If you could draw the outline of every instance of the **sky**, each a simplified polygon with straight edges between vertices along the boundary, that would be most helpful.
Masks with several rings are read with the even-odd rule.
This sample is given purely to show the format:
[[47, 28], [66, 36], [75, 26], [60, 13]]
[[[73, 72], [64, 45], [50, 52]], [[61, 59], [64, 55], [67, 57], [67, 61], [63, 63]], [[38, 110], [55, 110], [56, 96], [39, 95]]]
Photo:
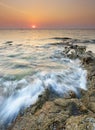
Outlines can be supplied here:
[[95, 0], [0, 0], [0, 28], [95, 28]]

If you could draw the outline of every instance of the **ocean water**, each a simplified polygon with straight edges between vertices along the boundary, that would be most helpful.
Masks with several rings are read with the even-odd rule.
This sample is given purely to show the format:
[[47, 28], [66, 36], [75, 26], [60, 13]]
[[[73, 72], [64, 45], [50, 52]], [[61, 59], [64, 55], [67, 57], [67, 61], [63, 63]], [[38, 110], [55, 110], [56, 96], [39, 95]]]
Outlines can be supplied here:
[[87, 90], [86, 83], [86, 79], [87, 73], [85, 69], [83, 67], [78, 59], [74, 60], [70, 60], [70, 59], [64, 57], [63, 53], [62, 53], [64, 49], [64, 44], [73, 43], [73, 44], [86, 45], [88, 50], [92, 50], [94, 53], [95, 49], [95, 30], [0, 30], [0, 127], [1, 129], [5, 129], [8, 124], [9, 126], [11, 122], [15, 120], [20, 111], [28, 107], [33, 104], [38, 100], [38, 96], [44, 93], [46, 89], [48, 89], [53, 93], [57, 94], [60, 97], [64, 97], [64, 95], [68, 94], [69, 91], [73, 91], [77, 94], [78, 98], [80, 96], [79, 91], [82, 89]]

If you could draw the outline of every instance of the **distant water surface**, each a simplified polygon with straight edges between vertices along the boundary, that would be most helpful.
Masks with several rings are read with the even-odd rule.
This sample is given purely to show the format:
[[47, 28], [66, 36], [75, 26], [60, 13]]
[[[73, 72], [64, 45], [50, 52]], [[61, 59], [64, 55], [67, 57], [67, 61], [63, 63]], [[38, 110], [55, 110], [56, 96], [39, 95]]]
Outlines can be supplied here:
[[[0, 30], [0, 68], [1, 76], [17, 75], [18, 76], [19, 74], [23, 75], [27, 75], [25, 74], [30, 73], [35, 69], [39, 69], [43, 68], [47, 69], [51, 66], [57, 66], [57, 63], [53, 62], [52, 61], [50, 58], [54, 53], [57, 53], [57, 51], [61, 51], [63, 48], [59, 46], [50, 46], [51, 43], [61, 42], [61, 40], [59, 39], [55, 39], [56, 37], [58, 38], [62, 38], [66, 37], [68, 38], [72, 38], [72, 42], [76, 39], [80, 41], [76, 41], [73, 43], [80, 43], [89, 46], [90, 43], [92, 43], [94, 47], [95, 41], [95, 30]], [[59, 62], [58, 65], [59, 67]]]

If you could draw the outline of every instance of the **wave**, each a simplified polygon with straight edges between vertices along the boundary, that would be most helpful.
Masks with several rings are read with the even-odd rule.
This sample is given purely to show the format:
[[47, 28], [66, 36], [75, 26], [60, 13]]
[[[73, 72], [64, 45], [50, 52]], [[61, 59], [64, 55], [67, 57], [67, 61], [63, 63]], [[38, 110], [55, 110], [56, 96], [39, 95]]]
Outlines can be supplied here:
[[2, 77], [0, 80], [1, 87], [0, 88], [1, 89], [0, 94], [0, 100], [1, 98], [0, 107], [0, 127], [1, 129], [4, 125], [4, 128], [9, 125], [10, 125], [11, 122], [15, 120], [18, 114], [31, 105], [35, 104], [37, 101], [39, 96], [43, 94], [47, 89], [52, 93], [58, 96], [63, 98], [67, 95], [69, 95], [69, 92], [72, 91], [79, 97], [80, 95], [80, 89], [87, 90], [86, 83], [86, 78], [87, 72], [81, 66], [80, 62], [77, 60], [72, 60], [68, 59], [68, 63], [66, 58], [66, 69], [62, 70], [58, 69], [38, 72], [31, 76], [26, 77], [21, 80], [17, 81], [17, 80], [12, 81], [10, 80], [4, 80]]

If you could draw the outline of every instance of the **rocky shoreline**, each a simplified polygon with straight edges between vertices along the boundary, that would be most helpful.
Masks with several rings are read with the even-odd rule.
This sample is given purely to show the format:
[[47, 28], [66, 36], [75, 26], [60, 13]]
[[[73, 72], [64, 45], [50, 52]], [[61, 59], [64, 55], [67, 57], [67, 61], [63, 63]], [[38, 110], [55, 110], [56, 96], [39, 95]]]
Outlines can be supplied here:
[[19, 114], [16, 120], [8, 129], [9, 130], [95, 130], [95, 55], [94, 53], [90, 51], [86, 51], [86, 47], [85, 46], [71, 45], [67, 45], [66, 47], [65, 45], [63, 52], [61, 52], [61, 56], [62, 55], [69, 58], [74, 59], [79, 58], [83, 66], [87, 71], [87, 84], [88, 90], [86, 91], [81, 90], [81, 98], [78, 99], [75, 93], [74, 92], [70, 92], [69, 96], [64, 98], [60, 98], [56, 96], [50, 94], [48, 89], [43, 95], [39, 95], [39, 99], [37, 103], [31, 107], [28, 108], [23, 112]]

